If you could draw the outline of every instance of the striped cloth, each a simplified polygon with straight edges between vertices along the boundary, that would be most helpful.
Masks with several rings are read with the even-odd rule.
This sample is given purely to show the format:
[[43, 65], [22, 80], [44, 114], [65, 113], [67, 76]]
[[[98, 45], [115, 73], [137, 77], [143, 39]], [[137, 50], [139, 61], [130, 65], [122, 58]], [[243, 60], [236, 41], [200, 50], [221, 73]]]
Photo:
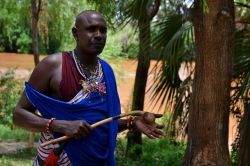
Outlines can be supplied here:
[[[54, 148], [58, 148], [59, 146], [59, 144], [51, 144], [47, 146], [43, 147], [41, 147], [42, 142], [43, 143], [54, 139], [52, 134], [47, 134], [49, 133], [42, 132], [41, 135], [40, 139], [39, 139], [37, 151], [38, 151], [38, 156], [44, 161], [53, 150]], [[63, 149], [63, 152], [60, 154], [59, 159], [57, 165], [60, 166], [70, 166], [72, 165], [67, 155]], [[39, 166], [38, 160], [36, 156], [34, 163], [33, 162], [33, 166]]]
[[[42, 132], [41, 131], [41, 136], [38, 143], [38, 149], [37, 147], [38, 152], [38, 156], [44, 161], [53, 150], [54, 149], [59, 147], [59, 144], [51, 144], [47, 146], [43, 147], [40, 145], [46, 142], [54, 139], [53, 135], [48, 133]], [[66, 152], [63, 150], [64, 151], [60, 154], [59, 159], [57, 165], [60, 166], [70, 166], [72, 165], [68, 157]], [[81, 89], [73, 99], [72, 99], [67, 103], [77, 103], [86, 98], [89, 97], [89, 93], [86, 93]], [[39, 166], [38, 160], [36, 156], [33, 166]], [[103, 78], [102, 76], [99, 81], [100, 83], [103, 79]]]

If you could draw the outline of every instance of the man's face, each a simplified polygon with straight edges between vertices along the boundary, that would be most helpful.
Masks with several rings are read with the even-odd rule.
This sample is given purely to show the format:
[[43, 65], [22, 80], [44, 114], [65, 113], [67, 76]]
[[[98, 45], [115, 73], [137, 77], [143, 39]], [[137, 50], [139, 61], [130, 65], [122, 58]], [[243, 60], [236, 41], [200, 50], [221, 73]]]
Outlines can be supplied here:
[[83, 16], [82, 15], [80, 22], [77, 26], [74, 33], [74, 30], [73, 32], [77, 42], [77, 45], [83, 52], [84, 53], [92, 55], [97, 55], [101, 53], [105, 45], [106, 41], [107, 29], [105, 21], [102, 16], [95, 13], [89, 13]]

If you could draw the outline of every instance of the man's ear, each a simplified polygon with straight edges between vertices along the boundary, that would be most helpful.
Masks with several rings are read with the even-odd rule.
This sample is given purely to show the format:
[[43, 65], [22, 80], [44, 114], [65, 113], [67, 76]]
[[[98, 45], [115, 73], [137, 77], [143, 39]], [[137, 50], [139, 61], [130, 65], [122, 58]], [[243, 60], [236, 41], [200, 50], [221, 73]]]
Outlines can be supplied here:
[[76, 27], [73, 27], [72, 29], [72, 33], [76, 41], [78, 39], [77, 32], [77, 31]]

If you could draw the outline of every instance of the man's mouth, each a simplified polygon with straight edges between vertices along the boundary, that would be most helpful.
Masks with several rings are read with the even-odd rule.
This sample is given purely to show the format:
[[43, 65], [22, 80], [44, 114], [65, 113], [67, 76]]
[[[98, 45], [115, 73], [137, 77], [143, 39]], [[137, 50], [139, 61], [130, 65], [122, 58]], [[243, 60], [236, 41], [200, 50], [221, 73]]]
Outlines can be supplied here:
[[96, 43], [91, 43], [92, 46], [104, 46], [104, 43], [98, 42]]

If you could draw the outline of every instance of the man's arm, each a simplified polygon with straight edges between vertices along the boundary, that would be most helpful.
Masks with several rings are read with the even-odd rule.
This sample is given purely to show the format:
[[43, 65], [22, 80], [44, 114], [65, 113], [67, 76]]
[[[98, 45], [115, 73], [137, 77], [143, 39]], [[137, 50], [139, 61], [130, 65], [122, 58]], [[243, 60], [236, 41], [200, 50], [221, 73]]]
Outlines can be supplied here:
[[36, 132], [40, 132], [45, 130], [47, 122], [47, 119], [42, 118], [37, 115], [35, 115], [35, 109], [32, 105], [28, 100], [25, 94], [26, 93], [23, 93], [14, 111], [13, 117], [13, 121], [14, 125], [21, 127], [30, 131]]
[[[35, 116], [35, 111], [36, 109], [29, 101], [24, 91], [14, 111], [13, 118], [13, 123], [16, 125], [31, 131], [38, 132], [44, 131], [45, 127], [46, 129], [47, 120], [36, 115]], [[33, 71], [29, 80], [29, 82], [32, 86], [34, 88], [40, 92], [45, 94], [49, 92], [49, 87], [50, 79], [53, 73], [53, 68], [55, 68], [56, 62], [57, 61], [53, 61], [53, 58], [49, 57], [47, 57], [39, 63]]]
[[[29, 101], [26, 96], [24, 92], [15, 110], [13, 117], [13, 121], [15, 125], [34, 132], [44, 132], [46, 128], [47, 124], [49, 120], [41, 117], [35, 114], [35, 109]], [[91, 130], [91, 129], [90, 125], [86, 122], [82, 121], [78, 121], [78, 120], [74, 121], [54, 120], [50, 128], [51, 131], [57, 133], [63, 133], [68, 136], [71, 137], [78, 139], [85, 137]]]

